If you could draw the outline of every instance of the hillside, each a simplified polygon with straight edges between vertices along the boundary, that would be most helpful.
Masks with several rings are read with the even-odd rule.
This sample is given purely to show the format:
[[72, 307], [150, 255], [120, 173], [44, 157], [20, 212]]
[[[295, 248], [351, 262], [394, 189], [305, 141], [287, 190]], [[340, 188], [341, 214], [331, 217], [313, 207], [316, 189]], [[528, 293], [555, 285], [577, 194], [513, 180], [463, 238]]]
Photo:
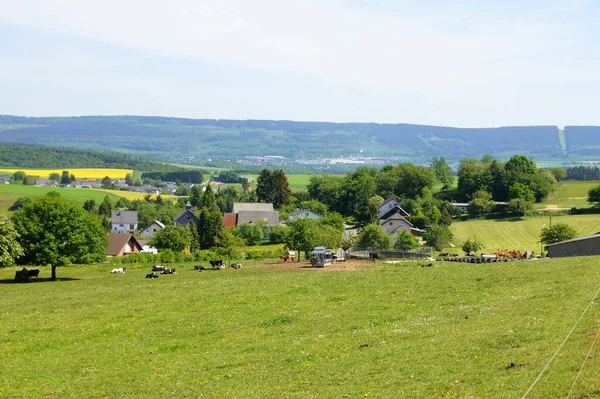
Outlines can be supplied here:
[[489, 128], [459, 128], [402, 124], [304, 122], [257, 120], [222, 120], [127, 116], [50, 117], [45, 118], [6, 116], [0, 116], [0, 142], [51, 145], [146, 155], [172, 162], [180, 162], [192, 157], [198, 162], [214, 159], [234, 160], [247, 156], [279, 155], [291, 159], [309, 159], [340, 156], [384, 157], [400, 161], [427, 162], [434, 156], [444, 155], [448, 160], [457, 161], [466, 157], [479, 157], [488, 153], [502, 160], [516, 153], [532, 157], [537, 160], [550, 160], [558, 164], [569, 157], [587, 156], [597, 143], [596, 135], [588, 133], [590, 128], [567, 127], [562, 133], [556, 126], [532, 126]]

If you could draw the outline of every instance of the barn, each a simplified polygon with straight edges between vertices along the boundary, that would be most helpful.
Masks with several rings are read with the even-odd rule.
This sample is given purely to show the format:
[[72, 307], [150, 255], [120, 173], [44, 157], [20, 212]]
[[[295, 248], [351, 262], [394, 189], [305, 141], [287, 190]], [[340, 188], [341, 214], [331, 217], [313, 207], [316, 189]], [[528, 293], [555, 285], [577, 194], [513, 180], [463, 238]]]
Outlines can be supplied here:
[[600, 255], [600, 233], [598, 233], [593, 235], [580, 237], [573, 239], [564, 241], [549, 245], [545, 247], [548, 252], [548, 256], [552, 258], [559, 257], [585, 256], [594, 255]]

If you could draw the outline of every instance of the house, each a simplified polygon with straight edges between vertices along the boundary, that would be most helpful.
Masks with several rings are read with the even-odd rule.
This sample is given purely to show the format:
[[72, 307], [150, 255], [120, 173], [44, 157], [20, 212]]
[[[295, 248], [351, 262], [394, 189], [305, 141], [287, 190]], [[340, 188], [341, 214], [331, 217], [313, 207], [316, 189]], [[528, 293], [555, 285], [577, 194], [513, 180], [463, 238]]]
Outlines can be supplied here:
[[[279, 212], [274, 210], [272, 203], [264, 204], [266, 203], [233, 203], [233, 212], [236, 216], [236, 226], [240, 226], [245, 223], [251, 224], [255, 223], [259, 220], [263, 220], [267, 222], [267, 226], [270, 227], [276, 226], [279, 222]], [[228, 216], [228, 223], [231, 223], [233, 216]], [[224, 226], [225, 224], [225, 217], [224, 219]]]
[[390, 197], [384, 201], [378, 206], [378, 210], [377, 219], [380, 220], [393, 212], [397, 212], [406, 217], [411, 215], [403, 209], [401, 207], [398, 201]]
[[389, 198], [379, 205], [378, 214], [379, 225], [382, 227], [387, 234], [395, 234], [401, 230], [405, 230], [410, 233], [416, 236], [422, 236], [422, 230], [415, 228], [407, 218], [411, 215], [403, 209], [397, 201], [391, 198]]
[[129, 255], [133, 253], [138, 253], [142, 251], [142, 247], [133, 234], [127, 233], [114, 233], [112, 232], [108, 234], [108, 241], [107, 256], [124, 256]]
[[56, 180], [52, 179], [44, 179], [38, 178], [40, 179], [36, 179], [35, 184], [37, 186], [56, 187], [58, 186], [58, 182]]
[[136, 231], [138, 226], [138, 211], [130, 211], [112, 210], [111, 213], [111, 232], [132, 233]]
[[145, 253], [158, 254], [158, 252], [157, 248], [150, 246], [148, 243], [149, 240], [141, 239], [137, 240], [142, 247], [142, 251], [141, 249], [140, 253]]
[[548, 251], [548, 256], [552, 258], [559, 257], [585, 256], [594, 255], [600, 255], [600, 232], [592, 235], [580, 237], [548, 245], [544, 248]]
[[156, 232], [165, 228], [165, 225], [161, 222], [157, 220], [150, 225], [141, 231], [140, 235], [144, 238], [148, 238], [153, 237], [153, 236]]
[[177, 225], [188, 225], [191, 220], [196, 226], [198, 226], [199, 222], [199, 220], [197, 216], [192, 212], [192, 206], [190, 202], [188, 201], [184, 210], [174, 218], [174, 224]]
[[297, 218], [303, 218], [311, 220], [318, 219], [322, 216], [321, 215], [313, 211], [305, 209], [298, 209], [288, 214], [288, 218], [289, 220], [293, 220]]

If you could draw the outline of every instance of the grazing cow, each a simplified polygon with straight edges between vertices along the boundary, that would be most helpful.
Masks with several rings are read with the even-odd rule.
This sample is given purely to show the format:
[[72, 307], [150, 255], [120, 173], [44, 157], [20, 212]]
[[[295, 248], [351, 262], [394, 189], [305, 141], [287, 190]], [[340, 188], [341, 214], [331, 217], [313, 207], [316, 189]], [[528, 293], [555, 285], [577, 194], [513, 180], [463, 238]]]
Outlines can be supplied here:
[[152, 271], [154, 272], [159, 271], [163, 271], [167, 269], [167, 267], [166, 266], [156, 265], [154, 267], [153, 265]]
[[218, 268], [221, 269], [221, 267], [219, 267], [223, 265], [223, 260], [213, 260], [209, 261], [210, 265], [214, 268]]
[[157, 278], [160, 276], [157, 273], [153, 272], [145, 275], [147, 276], [144, 278]]
[[116, 268], [112, 270], [111, 271], [112, 274], [121, 274], [125, 273], [126, 268], [122, 267], [124, 268]]
[[37, 278], [38, 280], [40, 270], [38, 269], [34, 270], [27, 270], [28, 277], [35, 277], [37, 281]]
[[197, 271], [201, 271], [205, 270], [204, 266], [200, 265], [196, 265], [195, 267], [194, 265], [194, 269]]

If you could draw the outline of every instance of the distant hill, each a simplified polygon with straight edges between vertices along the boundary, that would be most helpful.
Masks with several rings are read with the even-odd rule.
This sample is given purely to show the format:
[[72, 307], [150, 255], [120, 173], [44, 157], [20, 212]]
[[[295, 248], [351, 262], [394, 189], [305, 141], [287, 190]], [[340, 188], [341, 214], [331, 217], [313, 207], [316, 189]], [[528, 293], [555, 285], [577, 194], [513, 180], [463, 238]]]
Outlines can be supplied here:
[[0, 167], [13, 168], [37, 168], [44, 169], [67, 168], [106, 168], [167, 171], [165, 170], [179, 170], [180, 168], [162, 163], [145, 156], [137, 156], [113, 152], [111, 153], [73, 148], [53, 147], [38, 145], [6, 144], [0, 144]]
[[595, 156], [600, 148], [600, 127], [565, 127], [563, 142], [558, 126], [526, 126], [491, 128], [459, 128], [402, 124], [303, 122], [259, 120], [226, 120], [192, 119], [135, 116], [34, 117], [0, 116], [0, 142], [50, 145], [148, 155], [168, 162], [180, 162], [192, 156], [199, 160], [214, 159], [236, 159], [247, 156], [281, 155], [289, 159], [298, 159], [346, 156], [387, 157], [400, 161], [427, 162], [431, 157], [443, 155], [448, 159], [456, 161], [466, 157], [480, 157], [486, 153], [504, 160], [516, 153], [532, 157], [537, 160], [552, 160], [559, 162], [576, 158]]

